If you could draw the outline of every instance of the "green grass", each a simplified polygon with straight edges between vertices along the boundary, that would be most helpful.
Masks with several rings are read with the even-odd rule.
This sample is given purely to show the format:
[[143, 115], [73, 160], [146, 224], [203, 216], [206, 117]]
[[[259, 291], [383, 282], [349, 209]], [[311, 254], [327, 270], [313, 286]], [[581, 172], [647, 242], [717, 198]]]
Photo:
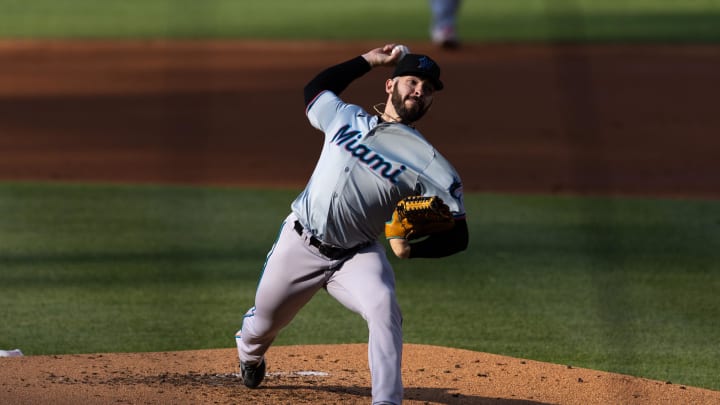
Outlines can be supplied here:
[[[468, 252], [441, 260], [392, 260], [396, 270], [399, 298], [404, 309], [406, 342], [448, 346], [623, 373], [720, 390], [720, 321], [720, 202], [649, 199], [629, 199], [473, 194], [466, 196], [472, 239]], [[250, 305], [265, 256], [297, 191], [223, 188], [0, 183], [0, 349], [20, 348], [28, 355], [43, 354], [173, 350], [234, 347], [233, 335]], [[365, 322], [320, 292], [279, 337], [277, 345], [366, 342]]]
[[0, 327], [0, 347], [18, 345], [30, 354], [45, 353], [113, 351], [140, 351], [222, 346], [231, 341], [242, 314], [252, 300], [255, 280], [279, 223], [278, 213], [287, 210], [290, 193], [264, 192], [261, 198], [248, 191], [171, 188], [146, 188], [59, 186], [3, 186], [0, 190], [0, 210], [6, 214], [0, 221], [0, 298], [3, 323]]
[[[35, 0], [31, 2], [15, 0], [0, 0], [0, 38], [218, 38], [329, 39], [342, 40], [357, 39], [398, 40], [427, 39], [430, 14], [427, 0], [404, 0], [392, 2], [381, 0], [363, 0], [339, 2], [334, 0], [297, 1], [293, 0], [211, 0], [207, 1], [171, 0], [128, 0], [120, 1], [70, 0], [61, 1]], [[712, 42], [720, 40], [720, 0], [679, 1], [675, 0], [480, 0], [463, 2], [460, 15], [460, 27], [463, 38], [469, 41], [677, 41]]]

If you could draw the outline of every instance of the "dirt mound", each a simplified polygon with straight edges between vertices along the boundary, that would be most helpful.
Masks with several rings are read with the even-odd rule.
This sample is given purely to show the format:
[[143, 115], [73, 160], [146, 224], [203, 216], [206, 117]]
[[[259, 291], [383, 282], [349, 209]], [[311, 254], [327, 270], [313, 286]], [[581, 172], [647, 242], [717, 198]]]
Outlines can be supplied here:
[[[269, 350], [267, 376], [261, 388], [254, 390], [245, 389], [239, 379], [235, 348], [176, 352], [34, 356], [0, 359], [0, 402], [30, 404], [171, 404], [217, 404], [246, 403], [269, 404], [364, 404], [370, 402], [370, 378], [367, 366], [367, 344], [342, 345], [278, 346]], [[404, 352], [403, 372], [406, 404], [701, 404], [720, 403], [720, 392], [574, 367], [506, 357], [478, 352], [423, 345], [407, 344]]]

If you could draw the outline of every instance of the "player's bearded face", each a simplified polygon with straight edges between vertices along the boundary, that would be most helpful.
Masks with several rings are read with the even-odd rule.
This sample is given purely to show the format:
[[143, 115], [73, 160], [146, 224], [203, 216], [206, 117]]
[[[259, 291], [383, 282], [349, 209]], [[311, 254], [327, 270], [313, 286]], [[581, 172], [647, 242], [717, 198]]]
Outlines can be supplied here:
[[400, 82], [399, 80], [394, 83], [391, 99], [392, 104], [397, 114], [402, 121], [407, 123], [412, 122], [416, 122], [422, 118], [429, 108], [430, 104], [427, 97], [415, 95], [412, 87]]

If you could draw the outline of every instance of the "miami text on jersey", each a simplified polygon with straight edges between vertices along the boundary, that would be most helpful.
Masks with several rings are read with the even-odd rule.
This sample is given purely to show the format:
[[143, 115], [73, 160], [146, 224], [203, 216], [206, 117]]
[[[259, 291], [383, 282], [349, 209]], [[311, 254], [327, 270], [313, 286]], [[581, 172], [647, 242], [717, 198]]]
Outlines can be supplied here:
[[404, 165], [400, 165], [396, 169], [392, 163], [387, 160], [381, 155], [366, 145], [357, 142], [362, 136], [360, 131], [355, 130], [349, 131], [350, 125], [345, 125], [338, 130], [331, 140], [335, 144], [342, 147], [354, 157], [394, 184], [398, 182], [398, 176], [408, 168]]

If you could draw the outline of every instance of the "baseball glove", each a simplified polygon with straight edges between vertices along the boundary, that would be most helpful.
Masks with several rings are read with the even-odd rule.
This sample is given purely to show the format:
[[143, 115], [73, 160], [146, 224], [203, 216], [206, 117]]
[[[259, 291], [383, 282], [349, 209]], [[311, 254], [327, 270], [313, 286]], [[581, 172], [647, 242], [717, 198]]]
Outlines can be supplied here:
[[420, 238], [435, 233], [450, 230], [454, 225], [454, 220], [448, 206], [439, 197], [435, 196], [428, 197], [422, 196], [409, 196], [399, 201], [397, 204], [390, 221], [386, 222], [385, 229], [385, 234], [387, 239], [400, 238], [410, 240]]

